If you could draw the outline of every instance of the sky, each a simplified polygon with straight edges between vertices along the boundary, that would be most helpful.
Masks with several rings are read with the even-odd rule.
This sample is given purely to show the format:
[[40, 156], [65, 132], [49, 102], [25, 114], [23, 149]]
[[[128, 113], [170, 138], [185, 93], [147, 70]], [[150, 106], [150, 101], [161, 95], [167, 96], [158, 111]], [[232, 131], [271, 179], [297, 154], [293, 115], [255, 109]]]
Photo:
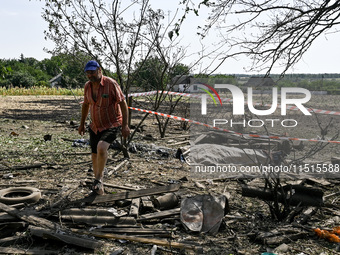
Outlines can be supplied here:
[[[44, 51], [44, 48], [52, 49], [54, 44], [50, 41], [44, 39], [44, 32], [47, 28], [47, 24], [41, 16], [44, 4], [44, 0], [12, 0], [8, 1], [3, 1], [0, 11], [1, 32], [0, 49], [0, 59], [18, 59], [22, 53], [26, 57], [32, 57], [41, 60], [52, 56]], [[340, 73], [340, 52], [339, 47], [340, 37], [340, 33], [334, 33], [318, 38], [299, 63], [292, 69], [287, 73]], [[228, 60], [216, 73], [236, 74], [243, 73], [247, 73], [244, 68], [250, 65], [250, 60], [244, 58], [237, 60]], [[190, 36], [185, 36], [194, 30], [200, 22], [205, 21], [191, 15], [189, 19], [193, 19], [181, 30], [182, 32], [184, 41], [190, 39]], [[159, 6], [156, 8], [161, 8], [167, 13], [174, 13], [174, 1], [162, 0], [155, 1]], [[191, 48], [193, 43], [188, 42]], [[168, 12], [169, 8], [173, 11]], [[280, 73], [276, 72], [274, 69], [273, 73]]]

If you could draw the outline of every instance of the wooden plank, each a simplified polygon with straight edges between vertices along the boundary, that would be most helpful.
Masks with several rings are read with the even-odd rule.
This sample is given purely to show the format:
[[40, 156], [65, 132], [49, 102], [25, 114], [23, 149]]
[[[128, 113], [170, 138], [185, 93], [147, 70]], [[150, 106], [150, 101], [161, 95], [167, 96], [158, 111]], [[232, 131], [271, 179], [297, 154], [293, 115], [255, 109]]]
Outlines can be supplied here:
[[105, 202], [109, 202], [126, 199], [131, 199], [145, 196], [154, 195], [158, 194], [171, 192], [178, 191], [181, 185], [179, 184], [170, 184], [172, 185], [158, 187], [154, 187], [152, 188], [139, 190], [135, 191], [123, 192], [115, 194], [111, 194], [98, 196], [91, 196], [83, 199], [78, 202], [85, 202], [93, 204]]
[[61, 215], [76, 215], [95, 216], [109, 216], [114, 217], [114, 213], [110, 212], [108, 208], [107, 209], [101, 208], [68, 208], [70, 209], [65, 209], [61, 211]]
[[106, 238], [120, 240], [127, 240], [135, 242], [146, 243], [151, 244], [168, 247], [170, 248], [187, 249], [197, 251], [197, 254], [203, 254], [203, 248], [199, 245], [177, 242], [165, 239], [149, 238], [143, 237], [129, 236], [125, 235], [108, 233], [96, 232], [91, 232], [79, 230], [80, 231], [76, 231], [76, 233], [84, 234], [86, 235], [90, 235], [102, 238]]
[[142, 199], [138, 198], [134, 198], [131, 203], [129, 215], [132, 217], [138, 217], [139, 213], [140, 201]]
[[87, 238], [83, 238], [79, 237], [73, 235], [56, 233], [56, 232], [47, 229], [31, 226], [29, 226], [28, 230], [29, 230], [31, 234], [40, 237], [52, 239], [61, 241], [65, 243], [74, 245], [85, 248], [91, 249], [95, 249], [100, 248], [103, 246], [103, 242], [98, 241]]
[[105, 228], [107, 227], [99, 229], [102, 232], [116, 233], [131, 234], [139, 235], [162, 234], [171, 234], [171, 232], [170, 230], [158, 229], [154, 229], [136, 228]]
[[128, 160], [130, 159], [126, 159], [124, 160], [115, 167], [110, 171], [108, 172], [108, 176], [112, 175], [113, 173], [117, 171], [121, 168], [130, 161]]
[[184, 140], [186, 141], [175, 142], [177, 143], [168, 144], [171, 146], [175, 146], [188, 143], [191, 141], [187, 140]]
[[130, 191], [135, 190], [139, 190], [136, 188], [125, 186], [118, 185], [112, 184], [111, 184], [104, 182], [103, 185], [111, 188], [115, 188], [125, 190], [132, 190]]
[[33, 215], [29, 215], [32, 214], [24, 211], [20, 211], [15, 208], [8, 206], [2, 203], [0, 203], [0, 211], [3, 211], [9, 214], [10, 215], [15, 217], [32, 224], [38, 226], [42, 226], [49, 229], [61, 229], [61, 226], [58, 224], [50, 221], [43, 218], [37, 217]]
[[69, 220], [73, 222], [85, 223], [93, 225], [101, 224], [110, 225], [136, 225], [136, 221], [135, 218], [131, 217], [123, 217], [117, 218], [114, 216], [94, 216], [74, 215], [63, 215], [60, 217], [64, 220]]
[[[110, 184], [110, 183], [103, 182], [103, 185], [107, 187], [119, 189], [132, 191], [136, 190], [140, 190], [137, 188], [127, 186], [123, 186], [114, 184]], [[93, 182], [94, 179], [90, 179], [92, 180], [87, 180], [85, 181], [86, 185], [91, 186]]]
[[176, 209], [167, 210], [153, 213], [141, 215], [140, 216], [137, 220], [138, 221], [151, 220], [149, 219], [161, 218], [170, 216], [177, 215], [180, 213], [180, 208], [174, 208]]

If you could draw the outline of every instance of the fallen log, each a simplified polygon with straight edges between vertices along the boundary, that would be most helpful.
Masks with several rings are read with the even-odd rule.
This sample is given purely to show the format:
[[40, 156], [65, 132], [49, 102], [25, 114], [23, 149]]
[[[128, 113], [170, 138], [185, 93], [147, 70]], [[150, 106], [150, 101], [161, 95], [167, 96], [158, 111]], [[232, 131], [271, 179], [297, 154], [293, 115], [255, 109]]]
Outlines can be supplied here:
[[102, 242], [87, 238], [84, 238], [73, 236], [74, 235], [56, 233], [56, 232], [47, 229], [31, 226], [29, 226], [28, 229], [31, 234], [38, 237], [61, 241], [67, 244], [70, 244], [85, 248], [92, 249], [94, 250], [102, 247], [104, 243]]
[[139, 190], [135, 191], [123, 192], [115, 194], [111, 194], [99, 196], [92, 196], [82, 199], [77, 202], [84, 202], [94, 204], [98, 203], [109, 202], [126, 199], [131, 199], [145, 196], [154, 195], [158, 194], [171, 192], [178, 191], [181, 185], [179, 184], [171, 184], [171, 185], [146, 189]]

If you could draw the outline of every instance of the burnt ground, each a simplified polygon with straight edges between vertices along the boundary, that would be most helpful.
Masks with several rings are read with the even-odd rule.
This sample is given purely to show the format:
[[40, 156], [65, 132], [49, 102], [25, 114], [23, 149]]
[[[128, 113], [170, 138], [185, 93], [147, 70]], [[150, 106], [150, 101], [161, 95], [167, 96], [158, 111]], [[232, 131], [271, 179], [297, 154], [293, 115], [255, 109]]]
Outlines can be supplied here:
[[[175, 157], [177, 149], [188, 145], [189, 131], [183, 129], [179, 121], [171, 120], [165, 138], [160, 138], [155, 117], [150, 115], [146, 120], [143, 129], [136, 133], [133, 141], [137, 149], [130, 153], [130, 160], [119, 169], [114, 168], [124, 160], [122, 153], [115, 149], [110, 149], [107, 168], [111, 175], [104, 178], [106, 194], [116, 194], [127, 190], [112, 187], [121, 186], [133, 189], [141, 189], [164, 186], [180, 182], [181, 186], [177, 194], [180, 198], [202, 194], [218, 195], [223, 194], [228, 198], [230, 210], [224, 218], [217, 234], [213, 235], [191, 232], [184, 228], [178, 216], [159, 218], [148, 221], [138, 222], [138, 226], [147, 229], [168, 229], [172, 234], [165, 239], [178, 242], [187, 242], [202, 246], [205, 254], [260, 254], [275, 248], [275, 254], [340, 254], [339, 245], [317, 237], [311, 228], [331, 229], [340, 225], [339, 179], [307, 179], [289, 180], [294, 183], [321, 190], [325, 196], [330, 195], [322, 207], [313, 207], [314, 212], [303, 225], [299, 220], [307, 206], [292, 206], [291, 210], [297, 212], [287, 221], [278, 221], [271, 216], [268, 204], [260, 199], [242, 196], [241, 184], [247, 183], [257, 187], [263, 187], [263, 179], [257, 178], [252, 180], [243, 178], [225, 179], [221, 178], [194, 180], [188, 164]], [[75, 140], [88, 137], [80, 137], [77, 131], [80, 115], [79, 98], [58, 96], [7, 96], [0, 99], [0, 188], [28, 186], [38, 188], [42, 193], [42, 198], [35, 204], [25, 205], [22, 211], [58, 223], [64, 227], [92, 231], [93, 224], [76, 223], [61, 218], [59, 211], [66, 208], [89, 208], [114, 209], [122, 213], [130, 211], [130, 204], [108, 202], [95, 205], [79, 204], [75, 206], [74, 202], [85, 197], [90, 191], [85, 181], [91, 179], [90, 148], [79, 143], [72, 146]], [[151, 254], [153, 245], [139, 242], [117, 240], [97, 237], [92, 239], [102, 241], [106, 244], [95, 251], [58, 241], [34, 236], [27, 229], [27, 225], [12, 231], [8, 231], [10, 220], [1, 220], [1, 238], [14, 236], [19, 237], [15, 242], [0, 247], [1, 253], [17, 253], [39, 249], [56, 251], [60, 254], [114, 254], [114, 250], [122, 252], [116, 254]], [[340, 146], [333, 143], [304, 162], [312, 164], [320, 162], [330, 164], [331, 158], [339, 155]], [[319, 132], [316, 125], [300, 116], [302, 127], [289, 135], [294, 137], [315, 138]], [[313, 107], [320, 109], [337, 109], [337, 98], [329, 96], [315, 101]], [[158, 245], [156, 254], [194, 254], [198, 252], [188, 249], [182, 250]], [[327, 135], [332, 137], [339, 128], [339, 117], [335, 116]], [[304, 149], [290, 154], [287, 159], [292, 159], [299, 154], [303, 155], [312, 145], [307, 143]], [[145, 114], [133, 112], [132, 124], [136, 125]], [[140, 208], [140, 215], [157, 211], [146, 206]], [[329, 123], [331, 116], [320, 116], [319, 123]], [[183, 116], [183, 109], [179, 108], [175, 115]], [[164, 239], [165, 237], [153, 234], [150, 238]], [[24, 169], [34, 164], [38, 167]], [[51, 140], [47, 139], [46, 135], [51, 135]], [[150, 107], [145, 103], [139, 106]], [[13, 248], [12, 252], [4, 249]]]

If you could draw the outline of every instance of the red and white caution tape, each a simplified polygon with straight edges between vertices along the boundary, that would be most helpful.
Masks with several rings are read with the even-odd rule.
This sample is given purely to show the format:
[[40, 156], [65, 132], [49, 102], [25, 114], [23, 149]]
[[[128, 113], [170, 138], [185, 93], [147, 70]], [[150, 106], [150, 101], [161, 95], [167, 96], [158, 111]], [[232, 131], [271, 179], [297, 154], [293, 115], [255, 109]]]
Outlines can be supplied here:
[[323, 140], [311, 139], [298, 138], [288, 137], [271, 136], [263, 135], [248, 134], [244, 134], [229, 130], [220, 128], [207, 124], [192, 120], [189, 119], [176, 116], [157, 112], [138, 108], [132, 107], [127, 107], [130, 109], [138, 111], [152, 114], [169, 118], [181, 121], [185, 121], [191, 123], [199, 125], [218, 130], [234, 134], [240, 136], [246, 137], [261, 138], [271, 139], [278, 140], [282, 140], [301, 141], [316, 142], [331, 143], [340, 144], [340, 141]]
[[128, 97], [137, 97], [142, 96], [153, 95], [158, 93], [158, 91], [151, 91], [147, 92], [143, 92], [137, 93], [128, 94]]

